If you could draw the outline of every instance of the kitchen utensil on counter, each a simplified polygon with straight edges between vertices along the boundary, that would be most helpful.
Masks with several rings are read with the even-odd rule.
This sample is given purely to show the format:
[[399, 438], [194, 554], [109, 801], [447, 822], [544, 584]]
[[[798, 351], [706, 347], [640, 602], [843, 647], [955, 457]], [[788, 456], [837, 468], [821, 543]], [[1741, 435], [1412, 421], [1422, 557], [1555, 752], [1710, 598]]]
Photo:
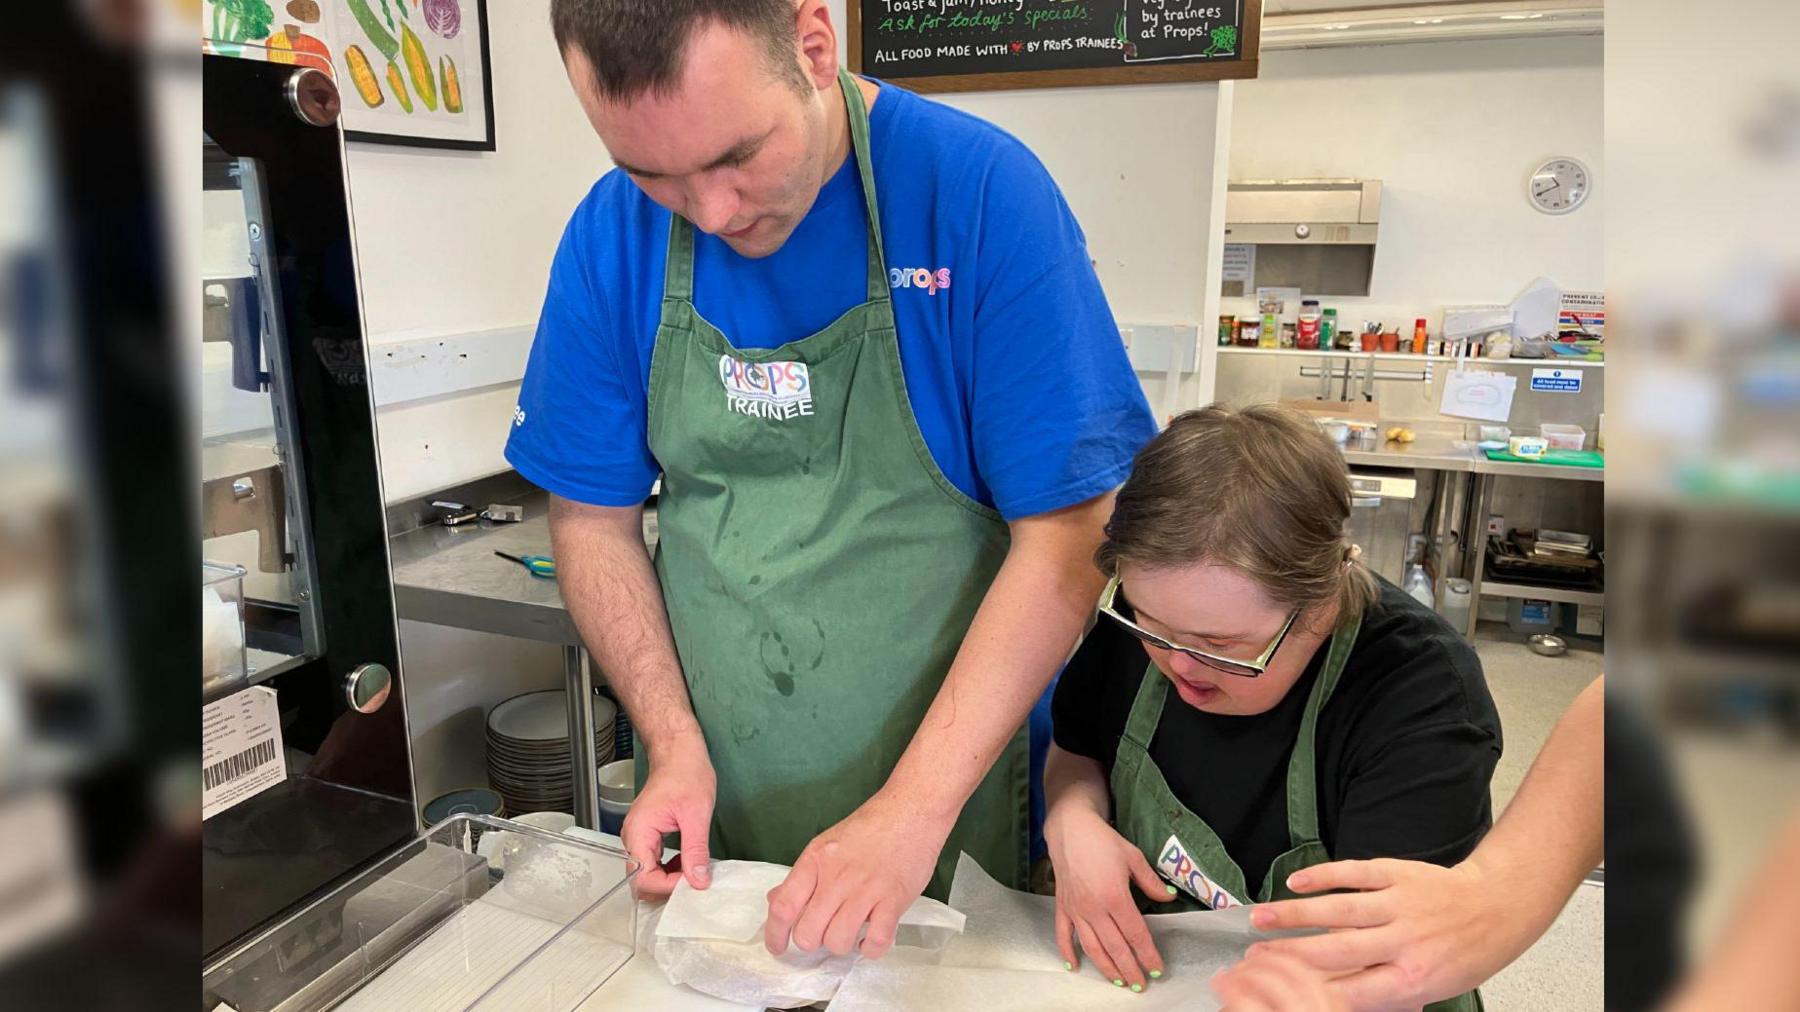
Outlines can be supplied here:
[[1540, 426], [1540, 435], [1546, 442], [1549, 449], [1581, 450], [1585, 447], [1587, 432], [1582, 426], [1553, 423], [1545, 423]]
[[547, 579], [554, 579], [556, 575], [555, 561], [549, 556], [535, 555], [519, 556], [495, 550], [494, 555], [517, 563], [528, 569], [532, 576]]

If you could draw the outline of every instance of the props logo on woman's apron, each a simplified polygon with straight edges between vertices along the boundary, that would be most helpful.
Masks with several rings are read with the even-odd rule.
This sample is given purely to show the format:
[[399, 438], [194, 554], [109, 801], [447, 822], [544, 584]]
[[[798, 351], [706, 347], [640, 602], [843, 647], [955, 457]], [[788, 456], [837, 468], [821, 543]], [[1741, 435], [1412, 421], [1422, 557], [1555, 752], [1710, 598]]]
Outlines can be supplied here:
[[1178, 887], [1215, 910], [1244, 905], [1205, 874], [1177, 837], [1171, 836], [1165, 844], [1157, 863], [1158, 870]]
[[747, 363], [723, 354], [719, 361], [719, 375], [726, 392], [728, 410], [759, 418], [782, 421], [798, 416], [810, 416], [814, 414], [808, 365], [800, 362]]

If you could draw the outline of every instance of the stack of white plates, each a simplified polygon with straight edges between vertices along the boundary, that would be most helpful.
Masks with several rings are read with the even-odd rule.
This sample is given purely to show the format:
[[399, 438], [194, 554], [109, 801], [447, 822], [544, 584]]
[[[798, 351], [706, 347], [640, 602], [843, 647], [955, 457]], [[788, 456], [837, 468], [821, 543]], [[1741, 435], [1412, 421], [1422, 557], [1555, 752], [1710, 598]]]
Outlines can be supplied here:
[[[486, 727], [487, 769], [490, 786], [503, 797], [507, 812], [572, 811], [573, 788], [566, 694], [560, 690], [517, 695], [495, 706], [488, 715]], [[616, 705], [604, 697], [592, 697], [596, 768], [610, 761], [614, 754]]]

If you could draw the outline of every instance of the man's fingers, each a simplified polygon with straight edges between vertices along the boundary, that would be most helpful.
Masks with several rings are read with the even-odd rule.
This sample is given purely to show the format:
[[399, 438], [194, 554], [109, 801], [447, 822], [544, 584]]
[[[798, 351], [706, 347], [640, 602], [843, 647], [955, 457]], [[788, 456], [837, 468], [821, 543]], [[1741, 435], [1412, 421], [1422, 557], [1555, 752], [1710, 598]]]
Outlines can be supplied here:
[[905, 909], [895, 901], [889, 898], [876, 905], [868, 919], [869, 928], [859, 949], [862, 956], [869, 959], [877, 959], [886, 954], [893, 945], [897, 931], [897, 923]]
[[1256, 904], [1250, 914], [1252, 926], [1262, 931], [1302, 928], [1324, 928], [1328, 929], [1376, 927], [1391, 922], [1392, 916], [1383, 897], [1362, 893], [1346, 893]]
[[661, 865], [662, 833], [648, 816], [633, 820], [630, 813], [621, 829], [621, 840], [627, 852], [639, 864], [639, 871], [632, 881], [634, 890], [639, 896], [658, 897], [670, 895], [680, 878], [679, 874], [665, 871]]
[[1145, 972], [1153, 977], [1160, 977], [1164, 966], [1142, 914], [1134, 907], [1128, 906], [1122, 910], [1114, 911], [1113, 918], [1124, 940]]
[[[821, 934], [819, 944], [835, 955], [847, 955], [856, 948], [858, 936], [872, 914], [872, 904], [861, 897], [849, 897], [834, 913]], [[802, 925], [807, 920], [803, 916]]]
[[765, 945], [770, 954], [781, 955], [786, 951], [794, 925], [806, 908], [816, 883], [816, 870], [814, 864], [804, 853], [785, 880], [768, 893], [769, 911], [765, 926]]
[[[844, 906], [854, 899], [841, 879], [817, 881], [803, 910], [793, 926], [792, 943], [803, 952], [810, 952], [818, 949], [823, 945], [826, 932]], [[851, 910], [852, 916], [865, 911]]]
[[1399, 939], [1386, 929], [1376, 928], [1334, 932], [1302, 937], [1277, 939], [1255, 943], [1251, 952], [1268, 952], [1298, 959], [1319, 970], [1332, 973], [1341, 973], [1360, 970], [1385, 962], [1395, 954]]
[[1150, 867], [1141, 850], [1134, 848], [1130, 852], [1129, 868], [1132, 880], [1146, 897], [1157, 902], [1168, 902], [1175, 898], [1176, 890], [1167, 883]]
[[1065, 968], [1072, 970], [1080, 967], [1079, 957], [1073, 941], [1073, 924], [1066, 913], [1060, 907], [1055, 914], [1055, 933], [1057, 945], [1065, 963]]
[[1308, 893], [1341, 889], [1368, 890], [1384, 889], [1392, 886], [1394, 881], [1390, 866], [1384, 858], [1330, 862], [1302, 869], [1288, 876], [1288, 886], [1296, 892]]
[[681, 836], [680, 866], [690, 885], [696, 889], [705, 889], [710, 885], [709, 842], [711, 810], [710, 805], [694, 804], [678, 813], [677, 819]]
[[1418, 1007], [1423, 1004], [1422, 998], [1415, 994], [1405, 974], [1393, 964], [1381, 964], [1329, 981], [1328, 988], [1345, 998], [1352, 1008], [1361, 1009]]

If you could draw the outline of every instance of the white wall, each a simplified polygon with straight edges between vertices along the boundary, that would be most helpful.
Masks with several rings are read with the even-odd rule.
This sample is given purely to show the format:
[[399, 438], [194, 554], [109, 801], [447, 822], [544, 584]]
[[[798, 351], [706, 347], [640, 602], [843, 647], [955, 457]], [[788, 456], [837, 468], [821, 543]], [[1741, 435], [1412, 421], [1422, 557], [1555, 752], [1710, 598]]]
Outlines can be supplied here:
[[[1435, 330], [1442, 304], [1509, 301], [1533, 276], [1546, 275], [1567, 289], [1598, 290], [1602, 284], [1602, 226], [1608, 183], [1602, 162], [1602, 41], [1597, 38], [1547, 38], [1264, 53], [1259, 79], [1236, 85], [1229, 160], [1231, 178], [1373, 177], [1383, 181], [1381, 222], [1371, 294], [1367, 299], [1333, 298], [1343, 320], [1380, 319], [1392, 326], [1425, 315]], [[1561, 217], [1541, 214], [1527, 205], [1525, 183], [1532, 169], [1550, 155], [1576, 155], [1596, 174], [1596, 186], [1585, 207]], [[1244, 311], [1250, 303], [1230, 298], [1222, 311]]]
[[[548, 25], [548, 0], [509, 0], [490, 9], [490, 38], [497, 146], [496, 152], [457, 152], [356, 143], [348, 144], [348, 169], [366, 320], [376, 357], [384, 345], [408, 339], [532, 325], [538, 316], [552, 255], [569, 213], [611, 162], [581, 112], [567, 82]], [[506, 468], [501, 453], [513, 405], [516, 376], [487, 391], [433, 401], [384, 407], [379, 414], [385, 493], [392, 502]]]

